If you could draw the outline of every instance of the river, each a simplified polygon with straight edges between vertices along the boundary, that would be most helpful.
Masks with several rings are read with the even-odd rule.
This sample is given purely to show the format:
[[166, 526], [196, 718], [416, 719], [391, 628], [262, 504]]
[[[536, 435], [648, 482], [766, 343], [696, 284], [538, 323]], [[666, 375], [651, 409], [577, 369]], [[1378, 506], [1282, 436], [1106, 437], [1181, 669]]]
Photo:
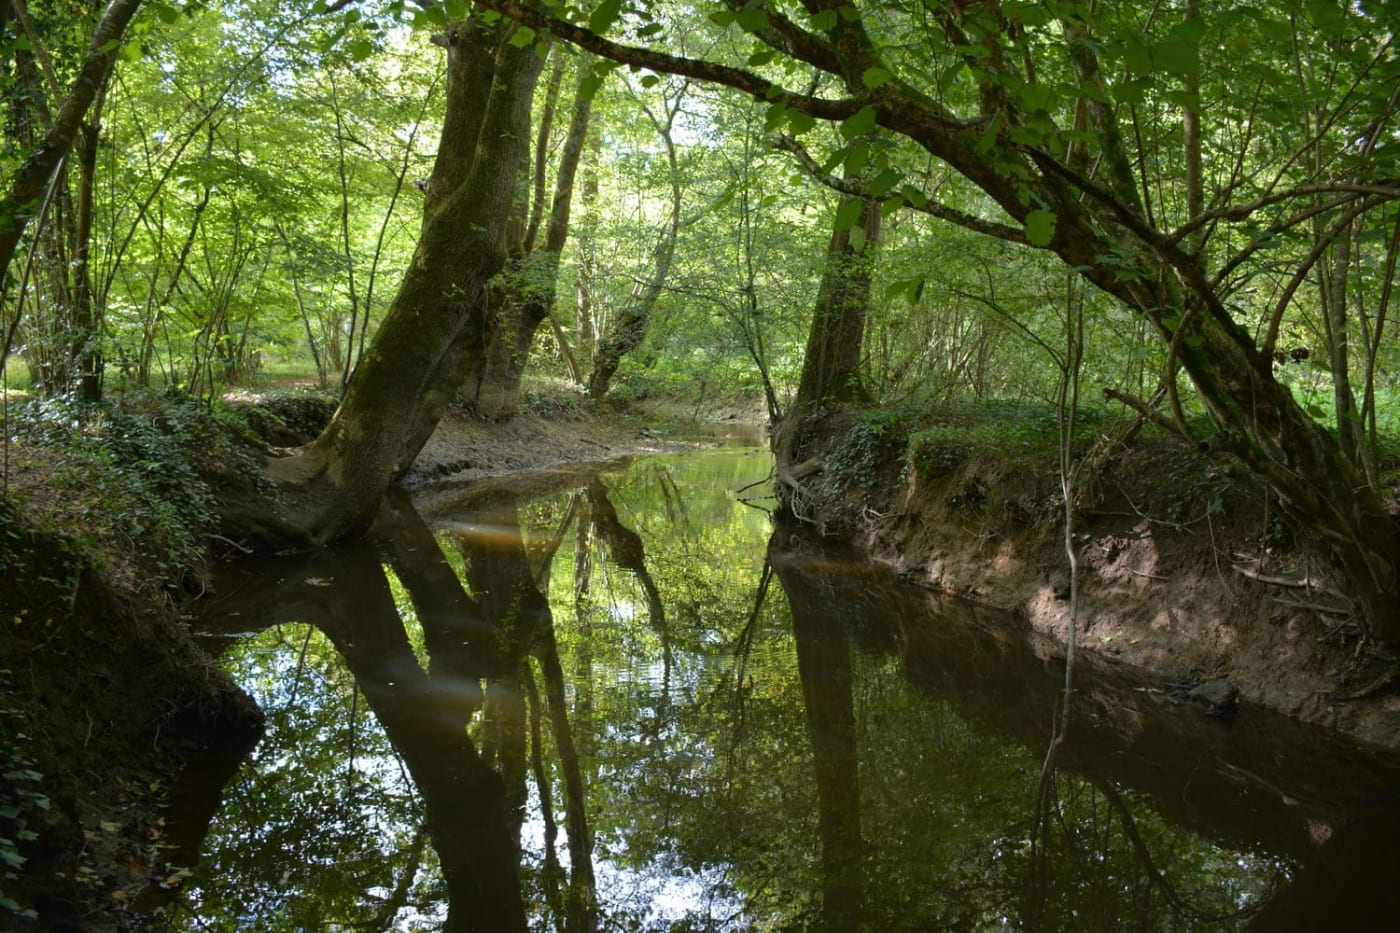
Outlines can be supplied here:
[[1047, 750], [1064, 717], [1062, 652], [1018, 619], [923, 591], [799, 528], [775, 527], [763, 491], [772, 460], [758, 448], [730, 447], [536, 475], [520, 483], [437, 488], [429, 501], [395, 500], [369, 541], [304, 558], [243, 564], [222, 581], [202, 620], [207, 644], [267, 713], [267, 735], [248, 755], [214, 756], [172, 792], [168, 915], [177, 930], [1224, 930], [1388, 928], [1397, 911], [1395, 763], [1248, 705], [1224, 717], [1172, 700], [1169, 686], [1091, 655], [1077, 661], [1066, 739], [1047, 768]]

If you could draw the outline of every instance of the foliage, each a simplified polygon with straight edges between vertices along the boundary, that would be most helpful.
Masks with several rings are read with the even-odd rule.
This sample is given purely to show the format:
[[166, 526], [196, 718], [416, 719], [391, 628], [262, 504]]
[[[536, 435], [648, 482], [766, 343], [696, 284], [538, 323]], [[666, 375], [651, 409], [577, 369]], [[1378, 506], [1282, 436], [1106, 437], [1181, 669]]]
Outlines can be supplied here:
[[851, 425], [844, 436], [827, 457], [827, 469], [839, 484], [857, 483], [867, 492], [871, 491], [879, 480], [882, 471], [901, 458], [909, 440], [907, 420], [901, 412], [893, 410], [881, 410], [864, 414]]
[[204, 535], [215, 523], [214, 500], [204, 474], [252, 466], [243, 440], [250, 432], [244, 421], [223, 405], [212, 410], [190, 397], [171, 392], [161, 397], [132, 395], [120, 401], [83, 404], [61, 398], [35, 399], [11, 405], [6, 428], [15, 442], [61, 451], [64, 460], [51, 478], [62, 501], [44, 504], [54, 515], [58, 529], [110, 558], [134, 561], [140, 568], [139, 586], [174, 587], [204, 559]]
[[568, 384], [565, 380], [536, 377], [527, 379], [522, 387], [522, 411], [535, 416], [555, 420], [576, 420], [584, 415], [584, 398], [577, 388]]
[[9, 913], [32, 919], [37, 915], [33, 910], [22, 906], [6, 894], [5, 888], [14, 880], [27, 859], [20, 853], [23, 845], [36, 839], [37, 835], [29, 826], [36, 812], [49, 810], [49, 800], [38, 788], [43, 776], [35, 771], [27, 748], [29, 737], [18, 730], [19, 712], [7, 706], [12, 687], [10, 670], [0, 670], [0, 916]]

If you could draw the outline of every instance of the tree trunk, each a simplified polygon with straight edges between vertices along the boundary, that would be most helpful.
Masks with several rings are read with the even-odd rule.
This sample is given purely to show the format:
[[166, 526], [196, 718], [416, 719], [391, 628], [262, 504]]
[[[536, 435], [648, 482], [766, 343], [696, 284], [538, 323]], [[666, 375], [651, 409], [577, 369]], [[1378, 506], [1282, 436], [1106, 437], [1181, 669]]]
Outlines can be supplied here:
[[[463, 398], [480, 418], [499, 421], [515, 416], [519, 408], [521, 382], [536, 332], [549, 314], [555, 301], [560, 255], [568, 238], [575, 180], [591, 118], [591, 97], [586, 93], [584, 80], [591, 72], [584, 63], [579, 69], [579, 82], [574, 95], [571, 120], [564, 140], [544, 243], [540, 249], [534, 249], [533, 222], [524, 229], [520, 258], [514, 260], [505, 285], [494, 295], [496, 330], [485, 355], [470, 365], [464, 381]], [[542, 159], [549, 127], [547, 122], [541, 128], [537, 154]], [[542, 186], [542, 166], [536, 166], [536, 184]]]
[[[829, 243], [820, 288], [804, 354], [802, 370], [794, 409], [826, 401], [846, 402], [866, 400], [860, 374], [865, 326], [869, 307], [874, 249], [880, 233], [880, 210], [877, 202], [862, 200], [858, 222], [852, 227], [834, 230]], [[858, 199], [846, 194], [841, 198], [838, 216]]]
[[[332, 422], [315, 441], [287, 457], [270, 462], [268, 471], [283, 493], [278, 514], [229, 511], [227, 518], [232, 530], [276, 546], [321, 544], [363, 531], [372, 520], [389, 485], [409, 467], [460, 386], [465, 363], [484, 353], [493, 335], [487, 312], [489, 281], [506, 265], [506, 226], [516, 191], [519, 165], [528, 136], [532, 93], [543, 64], [530, 47], [519, 49], [506, 42], [509, 25], [487, 26], [477, 17], [455, 25], [435, 41], [447, 48], [449, 78], [442, 144], [426, 194], [424, 223], [417, 248], [399, 291], [365, 358], [356, 370]], [[490, 73], [483, 76], [484, 60], [494, 63]]]
[[27, 225], [33, 218], [47, 186], [75, 140], [89, 108], [109, 79], [126, 27], [140, 5], [140, 0], [112, 0], [96, 26], [88, 52], [75, 81], [40, 143], [35, 146], [0, 198], [0, 289], [4, 286], [11, 260]]

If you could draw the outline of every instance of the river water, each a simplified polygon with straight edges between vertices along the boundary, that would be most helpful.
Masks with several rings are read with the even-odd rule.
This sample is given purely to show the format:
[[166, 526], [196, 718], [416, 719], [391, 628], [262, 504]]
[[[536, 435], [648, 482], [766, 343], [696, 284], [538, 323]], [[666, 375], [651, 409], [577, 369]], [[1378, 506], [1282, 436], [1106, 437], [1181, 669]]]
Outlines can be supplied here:
[[486, 492], [481, 484], [394, 503], [370, 542], [301, 559], [244, 565], [222, 582], [203, 622], [222, 663], [267, 712], [267, 735], [249, 755], [193, 770], [170, 812], [171, 840], [202, 852], [193, 870], [171, 866], [173, 930], [1089, 930], [1386, 929], [1396, 913], [1397, 770], [1387, 762], [1247, 705], [1225, 718], [1171, 702], [1166, 686], [1091, 656], [1078, 662], [1067, 738], [1047, 769], [1047, 751], [1063, 712], [1063, 656], [1019, 620], [923, 592], [797, 528], [775, 528], [762, 493], [772, 460], [752, 447], [642, 458], [606, 468], [542, 474]]

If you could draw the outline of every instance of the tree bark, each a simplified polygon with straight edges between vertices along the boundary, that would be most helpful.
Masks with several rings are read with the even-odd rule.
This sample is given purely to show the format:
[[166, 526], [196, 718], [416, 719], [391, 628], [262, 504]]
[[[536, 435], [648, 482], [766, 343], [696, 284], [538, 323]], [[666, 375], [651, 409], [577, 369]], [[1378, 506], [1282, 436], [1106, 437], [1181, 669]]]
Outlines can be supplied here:
[[[472, 19], [452, 26], [438, 42], [447, 48], [449, 79], [442, 145], [426, 191], [424, 223], [417, 248], [399, 291], [366, 356], [357, 369], [330, 425], [309, 445], [269, 464], [269, 474], [283, 492], [278, 514], [229, 513], [232, 530], [273, 545], [320, 545], [367, 529], [387, 488], [409, 467], [460, 386], [466, 362], [484, 353], [494, 333], [487, 314], [489, 282], [506, 265], [506, 226], [516, 192], [519, 163], [529, 136], [530, 102], [543, 63], [531, 48], [519, 49], [504, 41], [510, 29]], [[483, 60], [493, 65], [483, 81]]]
[[[496, 330], [485, 355], [470, 365], [464, 381], [463, 398], [479, 417], [489, 420], [505, 420], [515, 415], [519, 408], [521, 382], [536, 333], [555, 303], [560, 255], [568, 239], [574, 185], [591, 118], [591, 99], [585, 92], [584, 78], [590, 73], [585, 64], [579, 68], [579, 82], [572, 102], [572, 115], [562, 149], [543, 247], [534, 248], [535, 233], [527, 225], [518, 257], [512, 260], [506, 283], [494, 295]], [[541, 127], [538, 154], [544, 156], [544, 136], [550, 131], [547, 123]], [[536, 183], [542, 185], [542, 166], [537, 166]]]
[[[839, 402], [861, 401], [867, 398], [861, 382], [861, 366], [865, 326], [869, 307], [874, 252], [880, 233], [880, 208], [874, 201], [843, 195], [837, 214], [859, 200], [861, 204], [859, 218], [854, 227], [833, 230], [826, 255], [822, 278], [803, 359], [803, 365], [794, 410], [829, 400]], [[853, 231], [860, 231], [860, 244], [853, 239]]]

